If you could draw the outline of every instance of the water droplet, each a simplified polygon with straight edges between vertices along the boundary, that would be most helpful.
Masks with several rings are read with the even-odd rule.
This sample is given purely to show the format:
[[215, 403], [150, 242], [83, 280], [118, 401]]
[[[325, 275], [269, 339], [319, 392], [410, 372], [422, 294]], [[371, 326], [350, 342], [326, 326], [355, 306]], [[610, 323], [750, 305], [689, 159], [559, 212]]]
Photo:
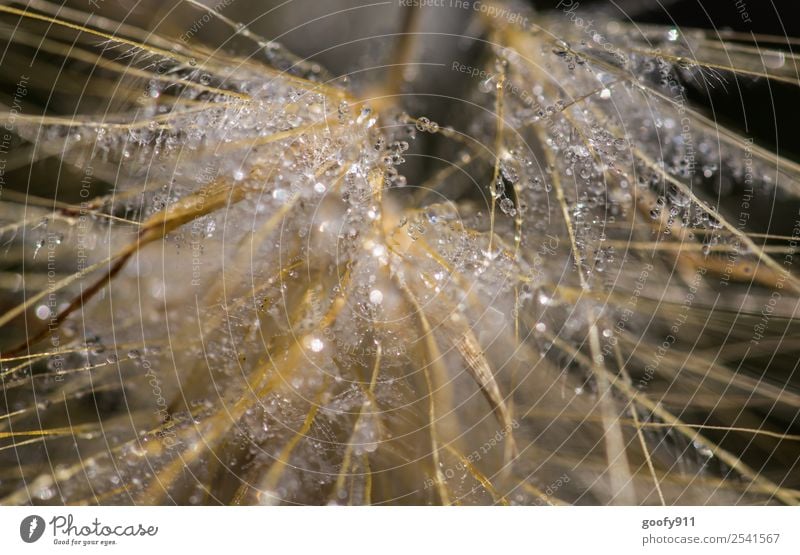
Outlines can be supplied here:
[[779, 69], [785, 65], [786, 57], [783, 51], [768, 51], [761, 54], [762, 58], [764, 61], [764, 65], [771, 69]]
[[508, 198], [503, 198], [500, 202], [500, 207], [503, 212], [507, 215], [513, 217], [517, 215], [517, 211], [512, 200]]
[[311, 337], [308, 341], [308, 347], [311, 351], [315, 352], [319, 352], [323, 350], [324, 344], [321, 339], [315, 337]]
[[377, 257], [381, 257], [385, 255], [387, 251], [385, 246], [381, 244], [377, 244], [372, 248], [372, 252], [373, 256]]

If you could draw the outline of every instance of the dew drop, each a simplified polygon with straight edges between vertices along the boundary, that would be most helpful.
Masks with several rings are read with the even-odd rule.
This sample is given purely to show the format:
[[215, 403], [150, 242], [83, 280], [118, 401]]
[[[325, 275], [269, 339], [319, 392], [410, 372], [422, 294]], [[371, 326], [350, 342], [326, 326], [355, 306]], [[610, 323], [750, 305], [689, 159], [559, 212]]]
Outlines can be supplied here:
[[35, 311], [37, 317], [41, 320], [45, 320], [50, 317], [51, 311], [48, 306], [43, 304], [38, 306]]
[[314, 352], [318, 352], [322, 351], [324, 347], [324, 342], [320, 339], [315, 337], [311, 337], [308, 342], [308, 347]]
[[383, 293], [377, 289], [373, 289], [369, 295], [369, 299], [372, 304], [377, 305], [381, 304], [383, 300]]

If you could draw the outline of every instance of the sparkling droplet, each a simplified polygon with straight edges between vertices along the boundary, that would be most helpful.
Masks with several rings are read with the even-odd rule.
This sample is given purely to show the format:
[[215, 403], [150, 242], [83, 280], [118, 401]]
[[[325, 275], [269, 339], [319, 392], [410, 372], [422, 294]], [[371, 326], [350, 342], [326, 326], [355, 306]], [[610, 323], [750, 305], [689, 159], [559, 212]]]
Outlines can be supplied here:
[[311, 337], [308, 343], [309, 348], [314, 352], [319, 352], [323, 350], [324, 344], [322, 340], [315, 337]]
[[517, 211], [512, 200], [508, 198], [503, 198], [500, 202], [500, 207], [503, 212], [507, 215], [513, 217], [516, 215]]

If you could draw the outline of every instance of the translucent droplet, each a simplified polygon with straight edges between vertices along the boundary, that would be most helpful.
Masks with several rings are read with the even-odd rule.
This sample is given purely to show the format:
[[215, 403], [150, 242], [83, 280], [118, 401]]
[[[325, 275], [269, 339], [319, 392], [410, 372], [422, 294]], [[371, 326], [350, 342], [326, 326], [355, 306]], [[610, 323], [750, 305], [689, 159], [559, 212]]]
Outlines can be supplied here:
[[516, 215], [517, 211], [512, 200], [508, 198], [503, 198], [500, 202], [500, 207], [503, 212], [507, 215], [512, 217]]
[[48, 306], [43, 304], [38, 306], [35, 310], [36, 316], [41, 320], [45, 320], [49, 318], [51, 314], [51, 310]]
[[311, 337], [308, 342], [308, 346], [312, 352], [319, 352], [323, 350], [324, 344], [322, 340], [316, 337]]
[[768, 51], [761, 54], [762, 58], [764, 61], [764, 65], [771, 69], [778, 69], [784, 66], [786, 58], [784, 52], [780, 51]]

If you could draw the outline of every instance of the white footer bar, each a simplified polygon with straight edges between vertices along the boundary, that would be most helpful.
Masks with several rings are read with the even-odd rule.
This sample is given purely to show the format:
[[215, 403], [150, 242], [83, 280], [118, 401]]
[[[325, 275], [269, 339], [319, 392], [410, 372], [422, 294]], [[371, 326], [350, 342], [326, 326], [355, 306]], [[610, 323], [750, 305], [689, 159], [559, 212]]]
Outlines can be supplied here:
[[404, 555], [442, 553], [474, 554], [563, 552], [612, 553], [800, 554], [800, 507], [618, 507], [351, 507], [0, 507], [0, 540], [3, 554], [74, 553], [142, 554], [148, 552], [163, 555], [188, 549], [201, 549], [200, 553], [237, 554], [238, 549], [257, 548], [259, 553], [299, 553]]

